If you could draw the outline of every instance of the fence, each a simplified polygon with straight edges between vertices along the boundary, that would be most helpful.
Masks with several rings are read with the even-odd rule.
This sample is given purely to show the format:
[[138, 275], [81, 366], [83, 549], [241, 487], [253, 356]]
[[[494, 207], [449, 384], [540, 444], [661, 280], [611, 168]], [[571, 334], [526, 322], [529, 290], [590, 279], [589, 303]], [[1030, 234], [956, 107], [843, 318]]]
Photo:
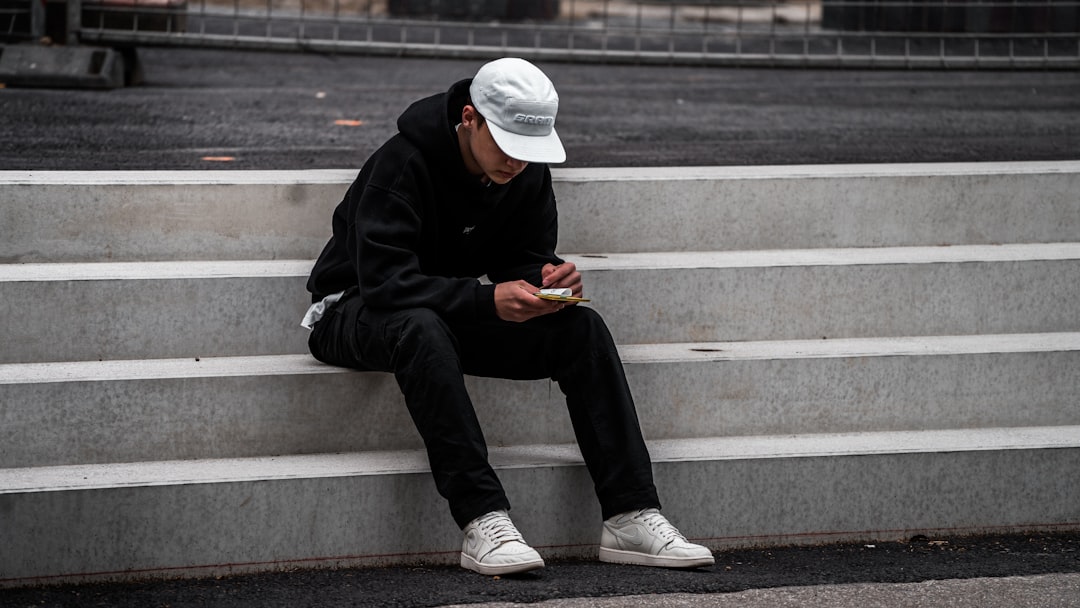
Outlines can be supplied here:
[[[705, 65], [1019, 69], [1080, 67], [1080, 0], [702, 0], [686, 2], [655, 0], [207, 0], [69, 0], [81, 4], [81, 24], [53, 35], [95, 44], [176, 46], [468, 58], [514, 55], [536, 60]], [[59, 15], [80, 15], [78, 4], [69, 4]], [[0, 0], [0, 12], [20, 1]], [[17, 19], [8, 10], [8, 35]]]

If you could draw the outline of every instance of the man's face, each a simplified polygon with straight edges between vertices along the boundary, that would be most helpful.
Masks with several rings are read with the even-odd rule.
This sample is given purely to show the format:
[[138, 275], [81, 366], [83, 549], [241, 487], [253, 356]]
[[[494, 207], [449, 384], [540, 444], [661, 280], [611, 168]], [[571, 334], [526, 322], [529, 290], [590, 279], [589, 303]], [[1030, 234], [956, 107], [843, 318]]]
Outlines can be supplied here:
[[463, 121], [462, 127], [468, 130], [467, 141], [463, 149], [463, 155], [467, 168], [472, 172], [483, 176], [492, 182], [502, 185], [510, 181], [519, 174], [527, 167], [528, 163], [512, 158], [504, 153], [495, 142], [487, 126], [487, 120], [480, 124], [474, 111], [472, 121]]

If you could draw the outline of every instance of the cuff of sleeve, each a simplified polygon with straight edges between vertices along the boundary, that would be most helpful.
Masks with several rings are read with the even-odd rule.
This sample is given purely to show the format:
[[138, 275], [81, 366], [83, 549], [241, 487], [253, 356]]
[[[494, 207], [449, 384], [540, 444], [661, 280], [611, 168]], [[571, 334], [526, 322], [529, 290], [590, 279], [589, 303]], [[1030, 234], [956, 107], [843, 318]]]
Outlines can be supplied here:
[[495, 305], [495, 284], [479, 284], [477, 290], [477, 315], [479, 319], [486, 320], [498, 318]]

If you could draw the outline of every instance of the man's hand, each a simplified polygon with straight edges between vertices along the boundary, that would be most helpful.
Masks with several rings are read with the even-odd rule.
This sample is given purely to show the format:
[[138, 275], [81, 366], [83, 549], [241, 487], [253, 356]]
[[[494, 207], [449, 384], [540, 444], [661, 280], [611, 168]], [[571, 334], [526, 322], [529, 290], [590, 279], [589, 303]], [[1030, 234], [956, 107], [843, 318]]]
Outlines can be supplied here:
[[543, 279], [542, 288], [571, 288], [573, 297], [582, 297], [583, 290], [583, 286], [581, 274], [577, 270], [575, 264], [567, 262], [557, 266], [550, 264], [545, 265], [542, 269], [541, 274]]
[[[496, 314], [503, 320], [518, 322], [559, 311], [566, 306], [575, 304], [541, 299], [533, 294], [540, 290], [524, 280], [496, 284], [495, 295]], [[573, 297], [581, 297], [583, 289], [582, 278], [575, 265], [569, 262], [556, 266], [548, 263], [541, 270], [544, 288], [571, 288]]]
[[495, 284], [495, 302], [496, 312], [499, 318], [507, 321], [521, 322], [560, 310], [567, 304], [560, 302], [545, 300], [534, 295], [539, 289], [524, 280]]

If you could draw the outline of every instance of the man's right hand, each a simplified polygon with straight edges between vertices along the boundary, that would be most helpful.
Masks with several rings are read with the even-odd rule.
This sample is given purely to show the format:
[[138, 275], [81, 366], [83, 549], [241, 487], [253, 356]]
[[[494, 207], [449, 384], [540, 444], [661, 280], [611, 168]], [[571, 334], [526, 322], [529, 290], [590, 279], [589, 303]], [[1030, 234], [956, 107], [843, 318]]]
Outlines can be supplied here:
[[507, 321], [522, 322], [540, 316], [558, 311], [565, 307], [565, 303], [541, 299], [533, 295], [540, 290], [526, 281], [520, 280], [496, 284], [495, 291], [495, 302], [496, 312], [499, 318]]

